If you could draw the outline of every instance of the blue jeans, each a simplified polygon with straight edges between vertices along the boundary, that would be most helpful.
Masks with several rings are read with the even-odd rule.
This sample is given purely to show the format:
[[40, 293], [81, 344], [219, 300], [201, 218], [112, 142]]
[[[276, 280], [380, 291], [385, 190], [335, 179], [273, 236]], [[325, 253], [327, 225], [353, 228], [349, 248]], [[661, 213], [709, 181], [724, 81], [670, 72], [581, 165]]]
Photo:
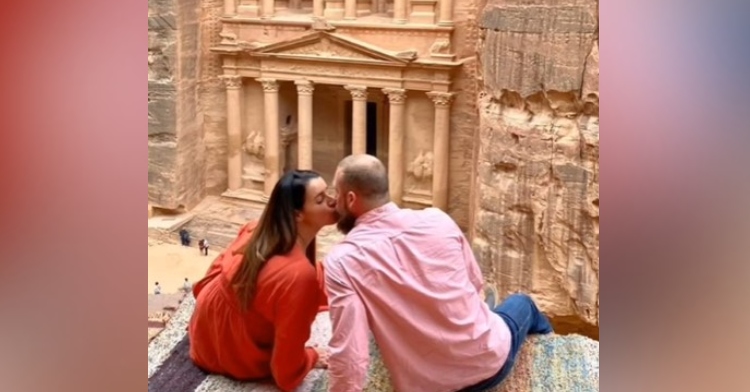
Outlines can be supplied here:
[[505, 380], [512, 370], [518, 355], [529, 334], [548, 334], [553, 332], [553, 329], [547, 318], [539, 311], [535, 303], [529, 296], [521, 294], [516, 294], [509, 297], [493, 311], [503, 319], [510, 329], [512, 337], [511, 349], [507, 361], [497, 374], [489, 379], [467, 388], [462, 389], [460, 392], [482, 392], [495, 387]]

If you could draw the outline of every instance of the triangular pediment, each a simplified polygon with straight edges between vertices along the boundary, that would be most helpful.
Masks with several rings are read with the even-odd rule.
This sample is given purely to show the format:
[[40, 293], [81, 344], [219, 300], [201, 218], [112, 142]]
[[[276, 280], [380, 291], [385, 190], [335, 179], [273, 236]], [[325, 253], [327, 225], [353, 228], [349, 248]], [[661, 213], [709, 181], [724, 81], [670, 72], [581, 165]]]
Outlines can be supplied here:
[[410, 62], [413, 58], [408, 54], [400, 56], [372, 45], [342, 35], [325, 32], [316, 32], [290, 40], [272, 44], [255, 49], [250, 53], [255, 56], [314, 60], [349, 61], [367, 63], [374, 63], [398, 65], [404, 65]]

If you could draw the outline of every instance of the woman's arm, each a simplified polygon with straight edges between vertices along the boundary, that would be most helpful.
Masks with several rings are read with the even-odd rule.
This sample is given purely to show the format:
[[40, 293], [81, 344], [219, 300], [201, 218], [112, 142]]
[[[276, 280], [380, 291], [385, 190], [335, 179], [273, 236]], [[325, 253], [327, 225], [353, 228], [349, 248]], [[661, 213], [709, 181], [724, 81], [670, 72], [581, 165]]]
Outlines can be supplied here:
[[304, 347], [310, 337], [312, 325], [318, 312], [319, 300], [319, 285], [316, 271], [310, 267], [310, 263], [299, 263], [287, 273], [280, 283], [278, 300], [276, 302], [276, 311], [274, 347], [271, 362], [271, 370], [278, 387], [284, 391], [290, 391], [299, 386], [318, 360], [318, 354], [315, 349]]

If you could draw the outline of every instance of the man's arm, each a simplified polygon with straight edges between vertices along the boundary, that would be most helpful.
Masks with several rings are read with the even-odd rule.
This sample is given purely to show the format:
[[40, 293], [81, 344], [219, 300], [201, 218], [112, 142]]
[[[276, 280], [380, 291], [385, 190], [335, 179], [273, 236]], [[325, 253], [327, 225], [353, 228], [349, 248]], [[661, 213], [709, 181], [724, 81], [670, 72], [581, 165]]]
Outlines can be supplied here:
[[351, 286], [351, 281], [341, 267], [341, 260], [331, 262], [326, 260], [325, 281], [329, 299], [330, 313], [333, 330], [332, 338], [329, 344], [330, 351], [329, 366], [329, 392], [361, 392], [365, 385], [369, 361], [369, 330], [366, 311], [364, 305], [358, 295]]

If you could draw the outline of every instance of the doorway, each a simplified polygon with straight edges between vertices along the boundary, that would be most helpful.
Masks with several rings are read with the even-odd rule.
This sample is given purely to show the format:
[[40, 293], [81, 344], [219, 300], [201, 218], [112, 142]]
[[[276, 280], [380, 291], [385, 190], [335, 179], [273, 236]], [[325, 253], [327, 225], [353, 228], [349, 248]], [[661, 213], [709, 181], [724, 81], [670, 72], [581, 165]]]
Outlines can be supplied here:
[[[377, 102], [367, 102], [366, 107], [366, 153], [369, 155], [378, 156], [379, 149], [378, 148], [378, 136], [380, 129], [380, 116]], [[350, 99], [345, 102], [345, 116], [344, 116], [346, 144], [346, 155], [352, 154], [352, 141], [353, 103]]]

